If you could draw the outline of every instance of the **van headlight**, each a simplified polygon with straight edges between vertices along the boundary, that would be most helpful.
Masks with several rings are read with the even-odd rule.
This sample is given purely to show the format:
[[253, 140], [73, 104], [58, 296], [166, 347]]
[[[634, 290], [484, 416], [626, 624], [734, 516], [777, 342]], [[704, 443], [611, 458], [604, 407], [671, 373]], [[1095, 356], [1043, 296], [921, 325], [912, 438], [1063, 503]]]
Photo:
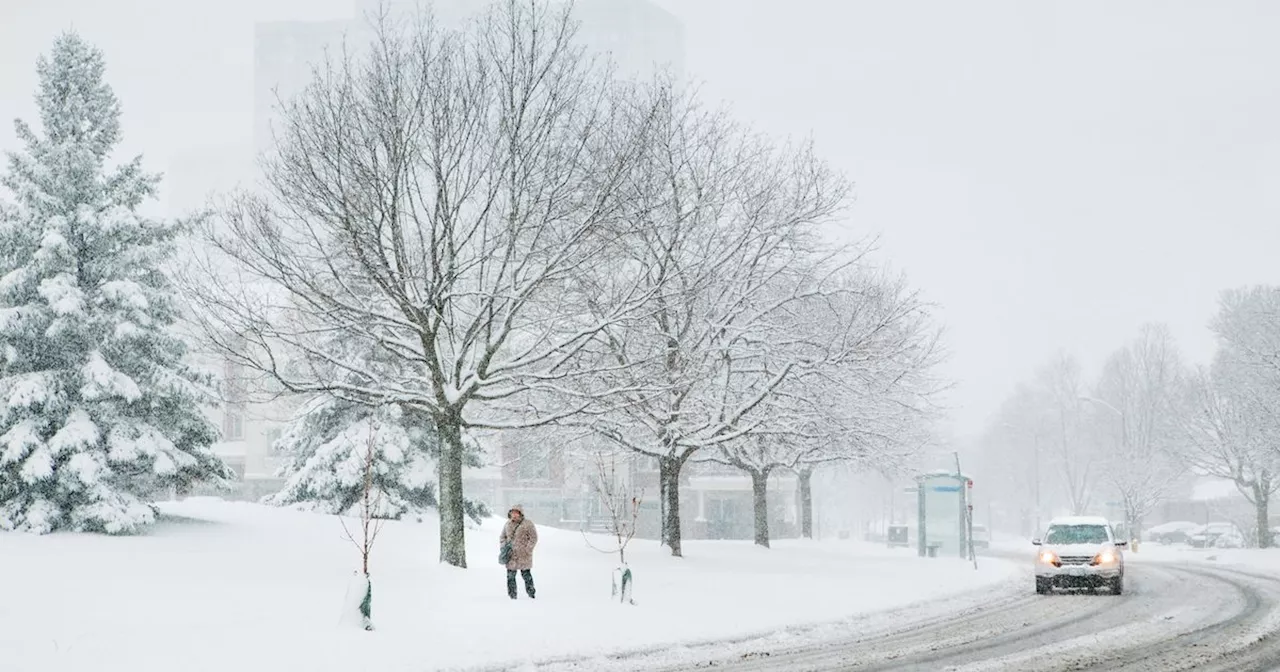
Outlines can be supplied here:
[[1039, 556], [1038, 559], [1041, 563], [1050, 565], [1059, 566], [1059, 558], [1051, 551], [1042, 551]]
[[1110, 550], [1104, 550], [1095, 557], [1092, 564], [1097, 565], [1104, 565], [1115, 564], [1118, 560], [1118, 558], [1114, 551]]

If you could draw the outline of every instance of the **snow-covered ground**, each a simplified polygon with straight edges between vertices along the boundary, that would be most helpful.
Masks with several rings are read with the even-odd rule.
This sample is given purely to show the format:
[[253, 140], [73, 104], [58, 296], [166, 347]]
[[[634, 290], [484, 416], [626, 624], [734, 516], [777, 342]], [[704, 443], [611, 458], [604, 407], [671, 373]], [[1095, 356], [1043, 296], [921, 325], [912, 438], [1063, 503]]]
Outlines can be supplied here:
[[[1194, 548], [1184, 544], [1174, 544], [1166, 545], [1155, 542], [1142, 542], [1136, 551], [1131, 550], [1126, 553], [1126, 562], [1139, 564], [1150, 562], [1199, 562], [1245, 570], [1261, 570], [1269, 572], [1280, 572], [1280, 548], [1262, 549], [1244, 549]], [[999, 537], [992, 544], [993, 549], [1003, 553], [1024, 553], [1028, 564], [1035, 558], [1035, 547], [1027, 540], [1014, 537]]]
[[1140, 561], [1169, 562], [1203, 562], [1241, 569], [1253, 569], [1273, 572], [1280, 571], [1280, 549], [1220, 549], [1216, 548], [1202, 549], [1180, 544], [1164, 545], [1153, 543], [1140, 544], [1139, 553], [1130, 553], [1128, 558]]
[[162, 504], [166, 519], [144, 536], [122, 537], [59, 534], [41, 537], [0, 532], [0, 669], [26, 672], [111, 671], [247, 672], [265, 670], [414, 672], [532, 661], [771, 632], [799, 623], [819, 622], [975, 590], [1009, 579], [1014, 567], [985, 561], [979, 571], [955, 559], [920, 559], [906, 551], [850, 542], [779, 542], [769, 551], [744, 542], [686, 542], [686, 558], [672, 559], [652, 541], [635, 541], [629, 559], [636, 576], [636, 607], [609, 602], [612, 558], [589, 549], [580, 534], [542, 527], [534, 565], [539, 599], [508, 600], [504, 572], [496, 563], [498, 520], [468, 534], [469, 570], [439, 565], [435, 521], [388, 524], [378, 540], [372, 563], [375, 632], [341, 630], [338, 625], [340, 606], [358, 556], [335, 517], [208, 499]]

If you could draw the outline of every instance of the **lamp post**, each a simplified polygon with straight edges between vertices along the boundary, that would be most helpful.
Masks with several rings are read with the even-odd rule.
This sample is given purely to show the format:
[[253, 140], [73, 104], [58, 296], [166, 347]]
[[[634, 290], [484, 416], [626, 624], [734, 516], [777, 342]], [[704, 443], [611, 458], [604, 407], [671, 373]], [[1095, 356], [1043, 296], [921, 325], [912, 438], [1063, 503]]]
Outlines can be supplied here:
[[[1080, 395], [1079, 400], [1099, 405], [1109, 410], [1117, 415], [1121, 420], [1125, 420], [1125, 413], [1113, 405], [1101, 399], [1084, 395]], [[1124, 429], [1123, 424], [1121, 429]]]

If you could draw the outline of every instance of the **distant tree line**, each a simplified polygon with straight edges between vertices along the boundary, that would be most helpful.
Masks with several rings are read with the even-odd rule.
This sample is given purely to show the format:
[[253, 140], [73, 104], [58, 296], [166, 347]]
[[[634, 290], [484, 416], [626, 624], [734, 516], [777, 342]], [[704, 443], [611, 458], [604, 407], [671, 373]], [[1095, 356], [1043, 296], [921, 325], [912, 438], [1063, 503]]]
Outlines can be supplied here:
[[1254, 509], [1250, 537], [1261, 547], [1272, 546], [1269, 511], [1280, 467], [1280, 287], [1257, 286], [1224, 291], [1211, 324], [1218, 345], [1209, 365], [1192, 366], [1182, 357], [1167, 325], [1144, 325], [1135, 339], [1110, 355], [1094, 378], [1087, 378], [1076, 358], [1062, 353], [1014, 390], [987, 428], [976, 451], [994, 477], [994, 488], [1003, 502], [1020, 502], [1024, 517], [1037, 516], [1050, 508], [1082, 513], [1099, 510], [1106, 502], [1120, 503], [1129, 534], [1138, 539], [1148, 514], [1196, 477], [1207, 476], [1230, 480]]

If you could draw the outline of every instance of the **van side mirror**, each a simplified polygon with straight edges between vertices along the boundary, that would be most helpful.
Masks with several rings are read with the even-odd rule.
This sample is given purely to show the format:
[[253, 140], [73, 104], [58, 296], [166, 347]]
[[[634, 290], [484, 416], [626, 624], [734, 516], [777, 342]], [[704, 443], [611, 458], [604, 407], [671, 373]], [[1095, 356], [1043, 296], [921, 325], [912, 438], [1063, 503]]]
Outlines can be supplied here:
[[1129, 542], [1127, 541], [1117, 541], [1119, 542], [1115, 542], [1115, 546], [1119, 548], [1127, 548], [1129, 544]]
[[1037, 538], [1032, 540], [1032, 545], [1038, 546], [1042, 545], [1042, 541], [1041, 540]]

